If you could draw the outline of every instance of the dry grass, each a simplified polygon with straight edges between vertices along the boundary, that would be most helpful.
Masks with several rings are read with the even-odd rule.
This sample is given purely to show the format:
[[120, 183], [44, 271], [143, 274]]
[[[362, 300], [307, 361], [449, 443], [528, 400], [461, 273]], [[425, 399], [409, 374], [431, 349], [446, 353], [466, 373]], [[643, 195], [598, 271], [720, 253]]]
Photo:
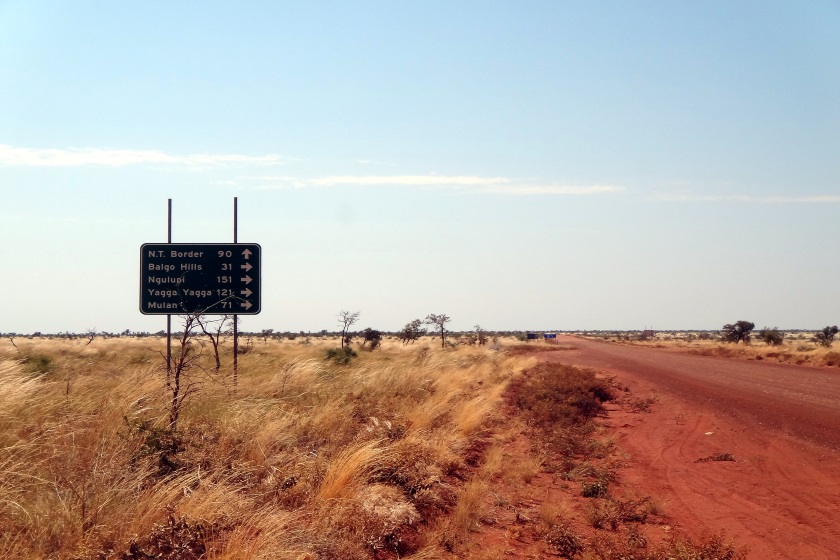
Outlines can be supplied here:
[[663, 517], [667, 515], [668, 507], [668, 500], [665, 498], [657, 496], [650, 497], [645, 505], [647, 513], [654, 516]]
[[513, 485], [526, 484], [530, 484], [536, 476], [537, 476], [543, 471], [544, 463], [542, 458], [530, 455], [519, 459], [510, 464], [506, 472], [506, 478], [509, 484]]
[[555, 526], [561, 525], [572, 516], [570, 509], [566, 504], [549, 501], [545, 501], [538, 507], [538, 517], [540, 521], [544, 526], [547, 531]]
[[488, 493], [488, 483], [479, 479], [474, 479], [463, 486], [458, 494], [457, 505], [451, 513], [436, 529], [437, 538], [440, 545], [446, 550], [452, 552], [458, 552], [469, 537], [471, 531], [478, 529], [478, 524], [481, 517], [486, 497]]
[[788, 333], [781, 345], [768, 345], [757, 337], [757, 328], [753, 333], [753, 338], [750, 344], [739, 343], [735, 344], [721, 342], [717, 336], [712, 335], [707, 339], [698, 338], [700, 333], [685, 332], [677, 333], [660, 333], [648, 340], [625, 340], [621, 337], [605, 339], [609, 341], [624, 344], [680, 349], [693, 354], [761, 361], [771, 361], [801, 365], [840, 367], [840, 340], [829, 347], [824, 347], [814, 343], [812, 334], [804, 333]]
[[217, 375], [208, 360], [188, 373], [198, 391], [187, 399], [177, 430], [169, 429], [162, 357], [163, 341], [149, 338], [83, 341], [28, 339], [0, 345], [0, 557], [73, 559], [208, 558], [219, 560], [274, 558], [370, 558], [379, 551], [417, 558], [435, 558], [476, 525], [489, 480], [500, 467], [500, 453], [492, 452], [483, 476], [464, 477], [473, 452], [484, 447], [509, 379], [534, 361], [483, 348], [439, 349], [386, 341], [381, 350], [362, 353], [348, 365], [337, 365], [322, 358], [335, 341], [256, 341], [240, 359], [239, 385], [234, 393], [229, 358]]
[[492, 480], [502, 472], [503, 468], [505, 468], [507, 460], [505, 456], [504, 450], [500, 445], [496, 444], [491, 446], [486, 450], [484, 460], [480, 474], [486, 480]]

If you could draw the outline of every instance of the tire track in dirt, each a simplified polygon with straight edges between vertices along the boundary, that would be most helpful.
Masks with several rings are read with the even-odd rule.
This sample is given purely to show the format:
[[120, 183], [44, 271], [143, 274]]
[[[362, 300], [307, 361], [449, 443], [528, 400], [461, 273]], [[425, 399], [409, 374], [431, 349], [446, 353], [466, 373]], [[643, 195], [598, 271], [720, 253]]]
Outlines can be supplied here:
[[[757, 368], [758, 397], [738, 399], [740, 392], [751, 394], [749, 369], [737, 363], [739, 373], [728, 387], [726, 376], [709, 379], [711, 370], [688, 371], [683, 380], [680, 368], [708, 362], [654, 350], [622, 352], [623, 347], [610, 345], [608, 352], [599, 352], [601, 343], [569, 338], [563, 342], [578, 349], [544, 354], [549, 360], [595, 367], [615, 376], [617, 383], [628, 386], [631, 396], [644, 398], [655, 394], [658, 400], [650, 414], [636, 414], [610, 406], [609, 420], [621, 437], [621, 447], [630, 454], [629, 465], [620, 475], [629, 484], [667, 502], [667, 515], [686, 532], [695, 535], [723, 530], [740, 544], [749, 545], [752, 559], [840, 559], [840, 456], [835, 449], [838, 433], [827, 439], [820, 437], [840, 416], [840, 402], [834, 402], [833, 386], [815, 394], [808, 379], [785, 379], [785, 372], [773, 368], [771, 383], [763, 383], [759, 376], [769, 370]], [[695, 461], [724, 453], [732, 454], [736, 461]], [[731, 371], [725, 364], [713, 364], [715, 371]], [[815, 445], [812, 440], [823, 441], [825, 446]]]

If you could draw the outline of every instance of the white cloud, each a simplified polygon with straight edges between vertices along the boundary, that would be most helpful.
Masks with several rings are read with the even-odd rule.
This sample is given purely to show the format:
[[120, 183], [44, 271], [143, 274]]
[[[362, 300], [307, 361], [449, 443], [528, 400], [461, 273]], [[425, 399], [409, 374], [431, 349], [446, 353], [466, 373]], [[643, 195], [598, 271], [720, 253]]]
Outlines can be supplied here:
[[202, 154], [174, 155], [155, 150], [118, 150], [95, 148], [72, 148], [50, 149], [23, 148], [0, 144], [0, 165], [38, 167], [106, 166], [115, 167], [148, 164], [184, 165], [194, 167], [211, 167], [235, 164], [266, 165], [282, 165], [282, 158], [277, 155], [251, 156], [235, 154]]
[[761, 196], [739, 195], [706, 195], [671, 193], [662, 193], [651, 196], [652, 200], [672, 202], [739, 202], [771, 204], [797, 204], [820, 203], [840, 203], [840, 195], [783, 196]]
[[508, 186], [489, 187], [481, 190], [487, 192], [510, 195], [589, 195], [607, 193], [615, 193], [623, 191], [625, 187], [610, 185], [568, 186], [534, 185], [506, 185]]
[[556, 185], [539, 185], [501, 177], [461, 176], [433, 175], [394, 175], [388, 176], [352, 175], [330, 176], [312, 179], [304, 179], [292, 177], [262, 177], [268, 182], [260, 188], [269, 189], [326, 187], [344, 186], [395, 187], [424, 187], [458, 189], [473, 193], [487, 193], [507, 195], [586, 195], [621, 192], [625, 187], [609, 185], [574, 186]]
[[781, 196], [765, 197], [760, 200], [763, 202], [773, 204], [798, 203], [840, 203], [840, 195], [815, 195], [813, 196]]
[[662, 193], [651, 196], [653, 200], [673, 202], [748, 202], [754, 199], [746, 195], [703, 195], [674, 193]]
[[491, 185], [509, 183], [510, 179], [500, 178], [490, 178], [471, 176], [410, 175], [409, 175], [400, 176], [329, 176], [308, 181], [315, 186], [351, 185], [370, 186], [387, 186], [391, 185], [408, 186], [468, 186]]

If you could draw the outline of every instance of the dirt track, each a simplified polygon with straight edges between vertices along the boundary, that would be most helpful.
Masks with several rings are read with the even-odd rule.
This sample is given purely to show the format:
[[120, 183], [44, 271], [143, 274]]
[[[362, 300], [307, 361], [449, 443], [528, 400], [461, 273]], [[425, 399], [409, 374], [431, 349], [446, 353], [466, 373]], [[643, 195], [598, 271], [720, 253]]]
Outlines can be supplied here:
[[[617, 384], [629, 386], [630, 395], [641, 399], [654, 394], [658, 400], [651, 414], [632, 414], [614, 409], [609, 420], [622, 436], [621, 446], [631, 455], [622, 475], [628, 484], [668, 502], [668, 515], [691, 534], [725, 529], [728, 535], [751, 548], [750, 558], [840, 559], [840, 371], [691, 355], [679, 351], [626, 346], [566, 337], [558, 341], [575, 349], [542, 354], [545, 359], [593, 367], [616, 376]], [[696, 461], [725, 453], [732, 454], [737, 461]]]

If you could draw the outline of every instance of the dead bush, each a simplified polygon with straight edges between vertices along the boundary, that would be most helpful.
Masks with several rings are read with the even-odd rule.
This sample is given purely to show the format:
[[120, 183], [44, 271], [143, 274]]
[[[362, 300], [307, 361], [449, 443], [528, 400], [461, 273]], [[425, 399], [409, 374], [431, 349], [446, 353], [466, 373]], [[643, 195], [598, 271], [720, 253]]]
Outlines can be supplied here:
[[532, 426], [549, 434], [558, 428], [584, 424], [588, 421], [604, 412], [603, 403], [613, 399], [612, 391], [607, 381], [596, 378], [594, 371], [561, 364], [541, 363], [523, 373], [522, 377], [512, 384], [513, 403], [526, 414]]

